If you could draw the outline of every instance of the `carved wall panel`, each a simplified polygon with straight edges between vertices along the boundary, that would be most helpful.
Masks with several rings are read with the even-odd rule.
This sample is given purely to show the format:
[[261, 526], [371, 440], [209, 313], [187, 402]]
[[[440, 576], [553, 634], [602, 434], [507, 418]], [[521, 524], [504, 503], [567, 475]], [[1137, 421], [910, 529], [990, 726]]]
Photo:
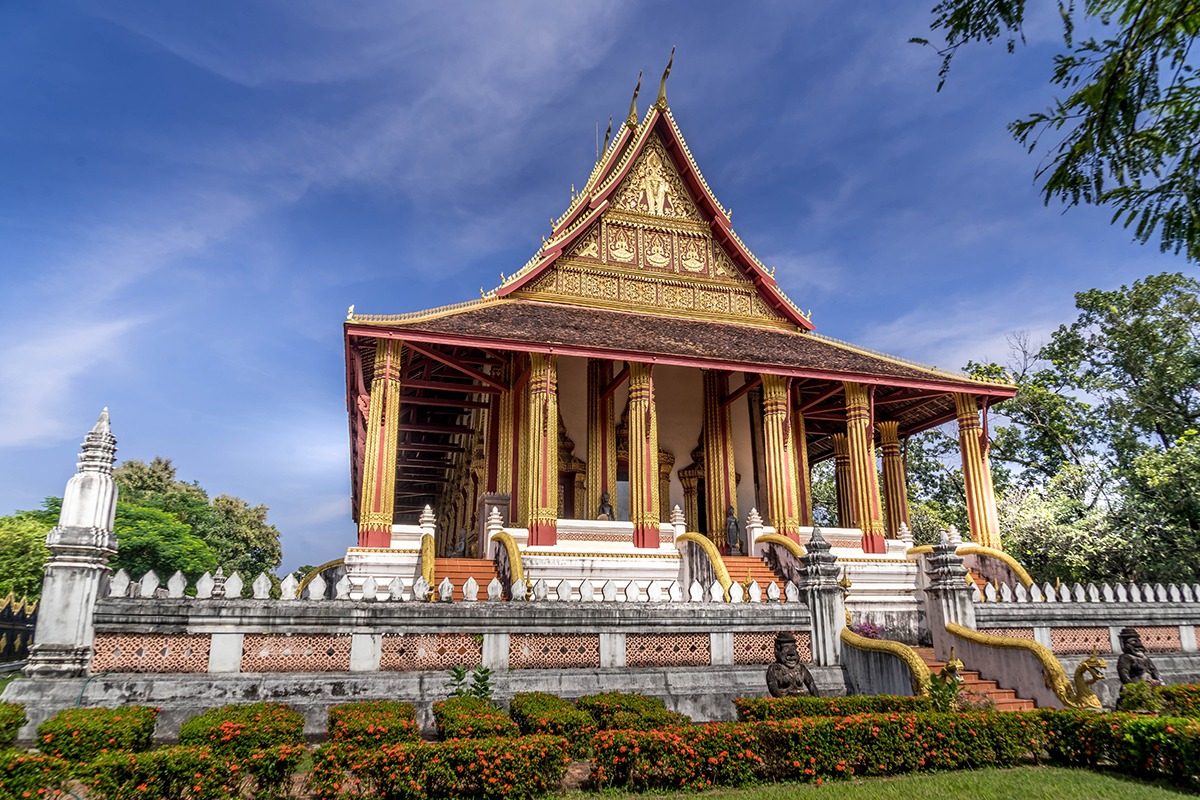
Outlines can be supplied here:
[[241, 672], [321, 672], [349, 670], [351, 639], [350, 634], [317, 635], [248, 634], [243, 639]]
[[207, 673], [211, 638], [207, 635], [174, 634], [170, 635], [132, 634], [97, 634], [95, 638], [92, 672], [156, 673]]
[[1180, 633], [1178, 626], [1135, 626], [1140, 635], [1147, 652], [1178, 652], [1182, 650]]
[[1112, 651], [1108, 627], [1084, 627], [1082, 628], [1051, 628], [1051, 650], [1055, 653], [1071, 654], [1090, 653], [1095, 649], [1099, 653], [1108, 653]]
[[475, 665], [482, 662], [482, 638], [468, 634], [384, 634], [381, 647], [381, 671], [421, 671], [426, 670], [443, 671], [458, 665]]
[[[734, 663], [740, 665], [768, 665], [775, 662], [774, 648], [775, 632], [748, 632], [734, 634]], [[801, 662], [812, 662], [810, 633], [806, 631], [794, 632]]]
[[598, 634], [545, 635], [538, 634], [511, 634], [509, 649], [509, 669], [541, 669], [596, 668], [600, 666]]
[[711, 664], [711, 642], [708, 633], [702, 634], [629, 634], [626, 638], [626, 665], [631, 668], [644, 667], [677, 666], [702, 666]]

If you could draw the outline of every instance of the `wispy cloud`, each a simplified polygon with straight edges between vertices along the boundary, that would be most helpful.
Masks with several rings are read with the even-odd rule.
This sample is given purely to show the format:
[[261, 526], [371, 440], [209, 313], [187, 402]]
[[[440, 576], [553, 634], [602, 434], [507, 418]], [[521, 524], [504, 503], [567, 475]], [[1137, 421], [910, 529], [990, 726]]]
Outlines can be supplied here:
[[118, 361], [129, 336], [140, 324], [135, 318], [92, 322], [62, 323], [38, 326], [37, 330], [23, 329], [0, 336], [0, 423], [0, 448], [34, 444], [78, 434], [73, 417], [65, 412], [71, 407], [78, 392], [78, 383], [97, 367]]

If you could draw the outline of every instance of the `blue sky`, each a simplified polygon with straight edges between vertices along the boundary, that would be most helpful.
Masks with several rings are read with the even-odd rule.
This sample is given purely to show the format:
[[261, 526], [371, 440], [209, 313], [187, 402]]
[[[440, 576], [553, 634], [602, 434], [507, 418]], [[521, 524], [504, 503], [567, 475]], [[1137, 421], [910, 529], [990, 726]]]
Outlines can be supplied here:
[[125, 2], [0, 4], [0, 514], [35, 506], [70, 478], [79, 441], [103, 406], [110, 407], [121, 458], [172, 457], [181, 478], [267, 505], [283, 536], [285, 569], [338, 557], [352, 542], [341, 323], [350, 303], [361, 313], [396, 313], [470, 299], [525, 263], [593, 167], [597, 123], [623, 119], [639, 69], [647, 71], [639, 109], [645, 112], [672, 45], [678, 48], [669, 88], [669, 103], [708, 182], [732, 215], [738, 233], [823, 333], [951, 369], [970, 359], [1006, 359], [1006, 333], [1024, 329], [1036, 341], [1073, 316], [1073, 292], [1185, 267], [1184, 261], [1132, 243], [1103, 209], [1044, 207], [1032, 178], [1038, 162], [1007, 136], [1005, 124], [1050, 102], [1048, 75], [1058, 33], [1052, 8], [1030, 26], [1028, 47], [1009, 57], [1002, 46], [962, 52], [942, 93], [935, 93], [938, 58], [906, 40], [928, 32], [927, 3], [578, 3], [208, 2], [201, 4]]

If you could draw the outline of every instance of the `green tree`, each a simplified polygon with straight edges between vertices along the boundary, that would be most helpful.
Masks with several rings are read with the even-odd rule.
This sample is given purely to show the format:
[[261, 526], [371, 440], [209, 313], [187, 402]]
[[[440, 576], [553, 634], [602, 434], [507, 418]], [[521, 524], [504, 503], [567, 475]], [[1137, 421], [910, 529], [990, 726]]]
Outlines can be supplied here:
[[[1113, 222], [1120, 221], [1144, 244], [1157, 236], [1162, 251], [1183, 252], [1190, 261], [1200, 260], [1200, 213], [1195, 198], [1200, 196], [1200, 139], [1200, 84], [1189, 52], [1200, 28], [1200, 6], [1187, 0], [1058, 0], [1064, 50], [1055, 57], [1051, 80], [1063, 93], [1046, 109], [1009, 124], [1014, 138], [1032, 152], [1047, 142], [1047, 151], [1036, 174], [1046, 202], [1104, 204], [1114, 209]], [[953, 58], [965, 43], [1005, 40], [1010, 53], [1024, 40], [1027, 0], [942, 0], [933, 7], [931, 29], [942, 40], [935, 45], [923, 37], [912, 41], [935, 47], [942, 57], [939, 91], [946, 81]]]
[[159, 509], [118, 502], [116, 519], [114, 527], [118, 542], [118, 552], [111, 562], [113, 569], [123, 569], [136, 579], [152, 569], [164, 582], [177, 571], [183, 572], [190, 580], [194, 580], [204, 573], [215, 571], [218, 564], [212, 549], [175, 516]]
[[45, 545], [46, 535], [51, 526], [35, 514], [22, 513], [0, 518], [0, 597], [11, 593], [17, 597], [27, 597], [32, 600], [40, 597], [44, 565], [49, 556], [49, 551]]
[[224, 494], [210, 500], [207, 492], [197, 483], [180, 481], [171, 460], [157, 457], [147, 463], [135, 460], [125, 461], [113, 471], [123, 500], [146, 507], [159, 509], [172, 515], [209, 547], [220, 565], [228, 572], [238, 571], [248, 583], [260, 573], [272, 573], [283, 559], [278, 530], [267, 522], [268, 508], [263, 504], [252, 506], [242, 499]]

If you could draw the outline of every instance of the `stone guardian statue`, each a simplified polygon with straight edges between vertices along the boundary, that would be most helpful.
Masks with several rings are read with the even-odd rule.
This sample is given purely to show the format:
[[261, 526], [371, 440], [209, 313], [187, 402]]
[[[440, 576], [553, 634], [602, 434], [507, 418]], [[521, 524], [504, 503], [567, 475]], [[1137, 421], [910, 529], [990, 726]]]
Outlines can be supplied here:
[[774, 644], [775, 662], [769, 666], [766, 672], [766, 680], [769, 693], [774, 697], [803, 696], [820, 696], [815, 682], [809, 670], [800, 661], [796, 639], [793, 634], [784, 632], [776, 635]]
[[1117, 670], [1122, 686], [1133, 683], [1143, 682], [1152, 685], [1161, 685], [1161, 680], [1158, 670], [1147, 654], [1145, 647], [1136, 629], [1125, 627], [1119, 633], [1122, 651], [1117, 663]]

